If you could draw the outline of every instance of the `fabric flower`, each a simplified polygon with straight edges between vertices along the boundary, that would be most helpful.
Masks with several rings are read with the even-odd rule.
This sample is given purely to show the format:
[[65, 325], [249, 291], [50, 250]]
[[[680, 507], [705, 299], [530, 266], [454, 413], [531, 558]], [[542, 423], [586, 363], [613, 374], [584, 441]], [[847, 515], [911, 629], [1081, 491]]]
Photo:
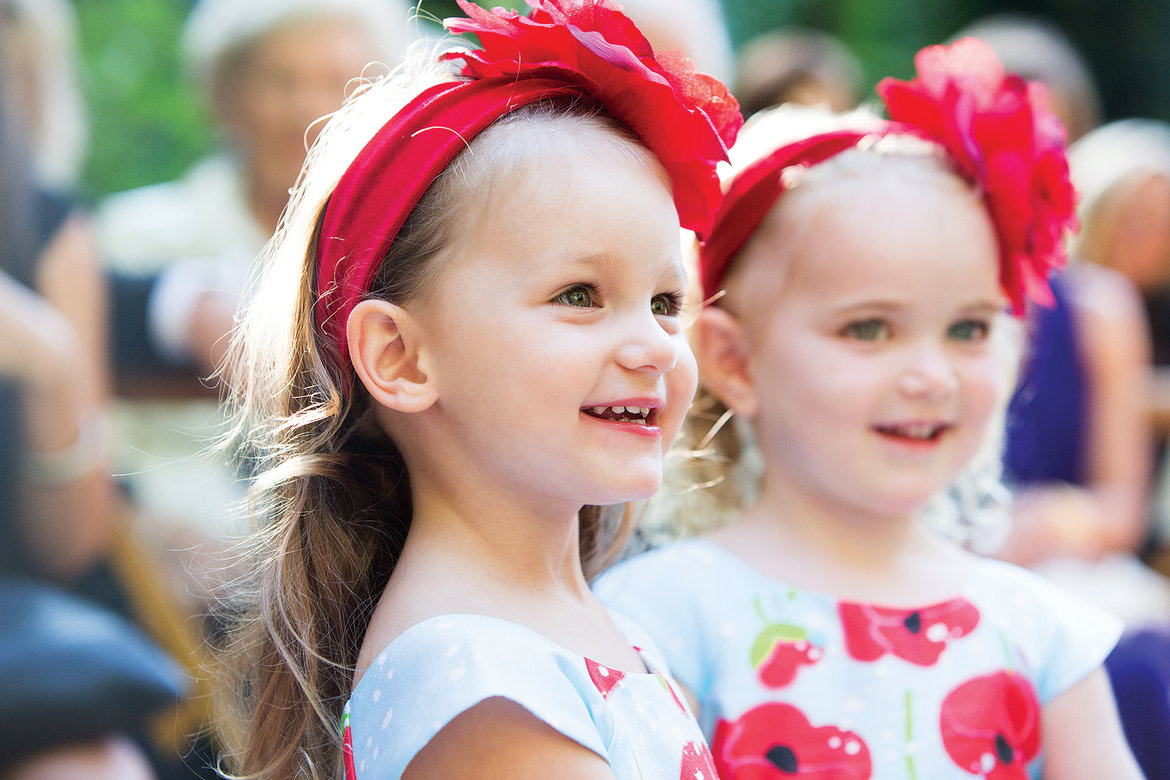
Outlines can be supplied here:
[[684, 746], [680, 771], [680, 780], [719, 780], [709, 748], [702, 742], [691, 741]]
[[867, 780], [872, 775], [872, 763], [867, 745], [856, 733], [831, 726], [814, 727], [800, 710], [786, 703], [772, 702], [753, 708], [734, 721], [721, 720], [717, 723], [712, 746], [716, 767], [722, 780], [769, 780], [796, 777], [812, 780]]
[[721, 81], [695, 71], [689, 59], [676, 52], [656, 52], [630, 19], [605, 0], [532, 0], [530, 15], [523, 16], [499, 7], [488, 11], [465, 0], [457, 0], [468, 19], [446, 19], [445, 26], [453, 33], [474, 33], [482, 44], [479, 50], [449, 52], [443, 58], [464, 60], [463, 74], [473, 78], [550, 76], [577, 82], [615, 117], [628, 125], [657, 156], [669, 174], [682, 225], [704, 234], [722, 193], [714, 164], [727, 159], [727, 151], [742, 124], [738, 104]]
[[1028, 680], [1019, 674], [1002, 671], [965, 681], [948, 694], [942, 703], [940, 721], [942, 739], [947, 755], [964, 771], [987, 780], [1028, 780], [1027, 764], [1038, 754], [1041, 743], [1041, 707], [1035, 692]]
[[967, 635], [977, 627], [980, 617], [978, 609], [964, 598], [957, 598], [936, 605], [914, 610], [885, 608], [842, 601], [838, 608], [843, 627], [846, 649], [850, 656], [860, 661], [875, 661], [887, 654], [891, 654], [916, 665], [930, 666], [936, 663], [949, 642]]
[[1066, 264], [1065, 231], [1076, 228], [1075, 197], [1064, 152], [1065, 133], [1057, 118], [1048, 111], [1045, 88], [1005, 72], [992, 47], [976, 38], [964, 38], [949, 46], [929, 46], [915, 55], [917, 78], [909, 82], [886, 78], [876, 88], [886, 104], [889, 118], [944, 146], [961, 174], [979, 184], [996, 231], [1000, 253], [1000, 281], [1015, 314], [1023, 313], [1026, 297], [1048, 306], [1053, 301], [1046, 277]]
[[604, 698], [608, 698], [609, 694], [621, 681], [625, 677], [625, 673], [617, 670], [611, 669], [586, 658], [585, 662], [588, 673], [595, 686]]

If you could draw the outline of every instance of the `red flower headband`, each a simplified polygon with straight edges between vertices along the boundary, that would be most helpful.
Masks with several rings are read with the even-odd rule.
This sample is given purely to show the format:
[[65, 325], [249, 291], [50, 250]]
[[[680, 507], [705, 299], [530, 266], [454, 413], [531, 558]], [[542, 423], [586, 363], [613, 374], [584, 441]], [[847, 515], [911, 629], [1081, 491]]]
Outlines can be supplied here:
[[719, 81], [695, 72], [689, 60], [675, 53], [655, 52], [633, 23], [606, 0], [529, 0], [533, 10], [527, 17], [499, 8], [488, 11], [463, 0], [457, 0], [469, 19], [448, 19], [445, 26], [454, 33], [474, 33], [482, 44], [481, 50], [450, 52], [442, 58], [464, 60], [463, 75], [469, 79], [442, 83], [420, 94], [380, 129], [343, 174], [324, 211], [318, 247], [316, 323], [344, 364], [348, 357], [346, 327], [349, 314], [365, 293], [399, 230], [431, 183], [474, 136], [505, 114], [546, 97], [562, 95], [586, 96], [615, 118], [626, 124], [659, 159], [669, 175], [681, 224], [703, 235], [721, 195], [715, 165], [723, 159], [742, 122], [736, 101]]
[[716, 294], [729, 265], [783, 191], [782, 172], [793, 165], [814, 165], [872, 136], [901, 133], [922, 137], [941, 145], [959, 173], [979, 186], [999, 242], [1001, 285], [1015, 315], [1023, 314], [1026, 298], [1048, 306], [1052, 299], [1046, 276], [1065, 265], [1064, 231], [1075, 228], [1075, 193], [1069, 179], [1062, 125], [1047, 109], [1044, 87], [1006, 73], [991, 47], [978, 39], [965, 38], [949, 46], [928, 46], [914, 57], [918, 78], [908, 82], [885, 78], [876, 87], [885, 102], [891, 122], [874, 133], [854, 133], [852, 144], [841, 140], [850, 134], [834, 133], [813, 137], [780, 149], [742, 171], [731, 185], [712, 228], [712, 239], [700, 246], [700, 269], [706, 298]]

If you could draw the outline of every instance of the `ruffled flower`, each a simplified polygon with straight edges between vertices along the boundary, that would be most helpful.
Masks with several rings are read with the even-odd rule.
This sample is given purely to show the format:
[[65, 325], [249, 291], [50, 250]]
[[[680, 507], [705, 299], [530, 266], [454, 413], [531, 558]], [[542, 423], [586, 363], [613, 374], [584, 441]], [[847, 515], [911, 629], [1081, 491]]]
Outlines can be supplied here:
[[669, 173], [681, 224], [703, 235], [722, 195], [714, 166], [725, 159], [742, 123], [738, 104], [721, 81], [695, 71], [689, 59], [676, 52], [656, 52], [630, 19], [606, 0], [531, 0], [532, 12], [526, 17], [502, 8], [487, 10], [464, 0], [457, 0], [468, 19], [449, 19], [444, 23], [450, 32], [475, 34], [482, 45], [478, 50], [449, 52], [443, 58], [464, 60], [463, 74], [472, 78], [549, 76], [577, 82], [611, 114], [629, 126], [655, 154]]
[[886, 104], [889, 117], [944, 146], [960, 173], [979, 184], [996, 230], [1000, 253], [1000, 281], [1015, 314], [1023, 313], [1026, 298], [1048, 306], [1053, 301], [1047, 282], [1048, 274], [1066, 265], [1065, 234], [1076, 227], [1075, 198], [1065, 155], [1065, 132], [1058, 119], [1048, 111], [1045, 88], [1006, 73], [991, 47], [976, 38], [964, 38], [949, 46], [929, 46], [916, 55], [917, 78], [907, 82], [886, 77], [876, 87]]

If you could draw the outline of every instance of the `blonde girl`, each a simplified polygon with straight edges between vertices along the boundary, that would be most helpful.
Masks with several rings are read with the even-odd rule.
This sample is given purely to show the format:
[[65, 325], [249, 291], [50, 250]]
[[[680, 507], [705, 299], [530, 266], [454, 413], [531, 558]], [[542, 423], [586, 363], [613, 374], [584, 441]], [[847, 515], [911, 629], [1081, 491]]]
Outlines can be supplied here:
[[1139, 778], [1121, 732], [1102, 663], [1118, 637], [1119, 624], [1022, 569], [965, 552], [918, 522], [929, 502], [972, 465], [1009, 391], [999, 347], [1005, 309], [1019, 315], [1027, 298], [1047, 302], [1046, 274], [1063, 263], [1063, 234], [1074, 219], [1062, 134], [1035, 88], [1004, 72], [990, 48], [973, 38], [919, 53], [915, 81], [879, 84], [892, 121], [833, 115], [813, 124], [804, 113], [780, 110], [745, 132], [725, 199], [699, 259], [705, 295], [711, 302], [699, 316], [696, 350], [705, 384], [751, 430], [764, 467], [756, 496], [723, 529], [643, 556], [618, 567], [600, 586], [608, 604], [638, 620], [656, 640], [698, 707], [721, 777], [910, 780]]
[[709, 752], [648, 641], [628, 622], [613, 622], [586, 584], [628, 529], [623, 503], [648, 498], [660, 485], [662, 456], [681, 424], [695, 388], [695, 367], [678, 320], [684, 284], [678, 226], [704, 229], [720, 193], [714, 167], [738, 128], [737, 107], [721, 84], [696, 73], [679, 57], [654, 53], [631, 22], [605, 0], [545, 0], [527, 16], [461, 4], [470, 19], [448, 20], [449, 30], [476, 33], [482, 46], [370, 84], [326, 125], [307, 164], [234, 347], [239, 444], [258, 463], [253, 513], [260, 527], [255, 583], [227, 642], [224, 729], [237, 771], [253, 777], [360, 778], [608, 778], [712, 776]]

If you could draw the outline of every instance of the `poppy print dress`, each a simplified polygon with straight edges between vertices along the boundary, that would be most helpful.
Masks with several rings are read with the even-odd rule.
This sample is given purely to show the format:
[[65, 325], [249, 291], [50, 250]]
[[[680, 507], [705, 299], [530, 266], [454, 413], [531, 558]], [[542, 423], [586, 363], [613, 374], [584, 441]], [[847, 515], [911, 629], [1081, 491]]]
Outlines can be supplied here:
[[1033, 573], [999, 561], [980, 559], [959, 596], [912, 610], [841, 601], [826, 594], [800, 590], [760, 574], [722, 547], [692, 539], [630, 559], [606, 574], [594, 587], [609, 608], [636, 620], [661, 648], [674, 675], [699, 700], [699, 716], [722, 780], [972, 780], [1026, 780], [1040, 777], [1043, 758], [1042, 707], [1100, 666], [1120, 636], [1121, 621], [1073, 598]]
[[664, 674], [660, 656], [629, 622], [616, 616], [614, 620], [642, 659], [647, 672], [623, 672], [608, 668], [558, 646], [534, 631], [509, 621], [478, 615], [452, 615], [428, 619], [402, 633], [376, 658], [356, 685], [342, 717], [345, 780], [389, 780], [399, 778], [413, 757], [452, 719], [487, 698], [502, 697], [515, 702], [545, 723], [607, 760], [617, 780], [714, 780], [716, 776], [709, 751], [698, 726], [671, 678]]

